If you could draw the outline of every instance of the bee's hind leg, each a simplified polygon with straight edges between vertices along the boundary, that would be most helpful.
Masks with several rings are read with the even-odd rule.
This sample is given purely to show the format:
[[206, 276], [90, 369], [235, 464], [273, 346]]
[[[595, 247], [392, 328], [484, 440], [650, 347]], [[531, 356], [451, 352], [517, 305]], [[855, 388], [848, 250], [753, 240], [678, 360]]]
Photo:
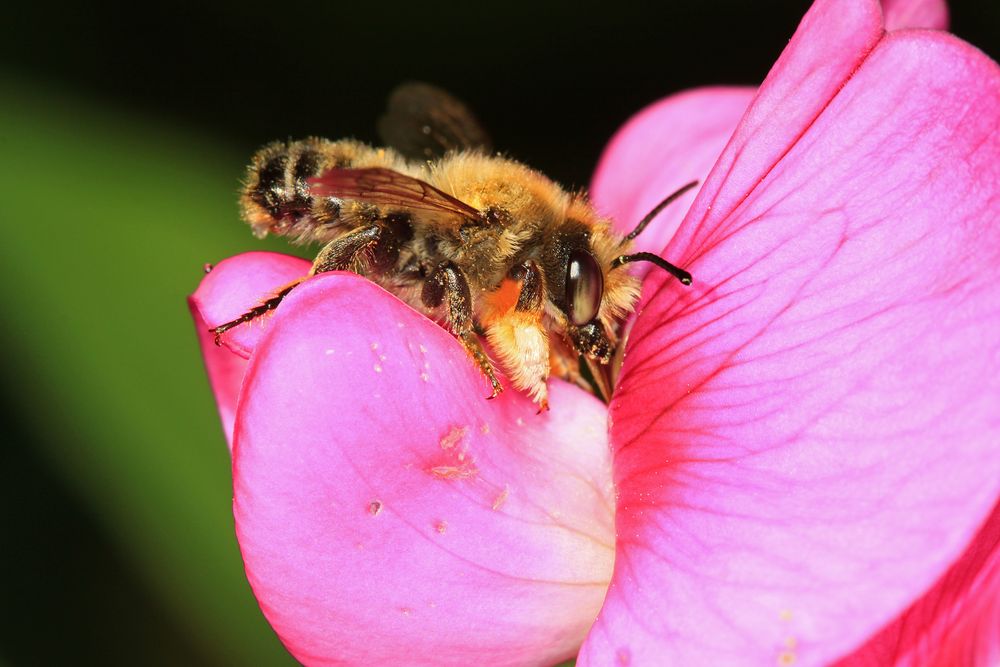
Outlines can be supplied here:
[[288, 293], [305, 278], [301, 278], [279, 290], [275, 295], [249, 310], [238, 318], [209, 330], [210, 333], [214, 334], [214, 342], [217, 347], [222, 345], [221, 337], [225, 332], [239, 325], [253, 320], [276, 308]]
[[421, 298], [427, 308], [436, 308], [446, 301], [449, 326], [491, 384], [492, 394], [487, 398], [494, 398], [503, 391], [503, 387], [496, 377], [493, 366], [473, 329], [472, 306], [471, 292], [466, 278], [460, 269], [450, 262], [442, 262], [427, 277], [423, 285]]
[[378, 243], [382, 230], [378, 225], [362, 228], [331, 241], [319, 252], [308, 275], [293, 282], [279, 290], [273, 297], [267, 299], [235, 319], [209, 330], [215, 335], [214, 343], [221, 346], [221, 336], [227, 331], [239, 325], [253, 320], [276, 308], [289, 292], [309, 276], [330, 271], [349, 269], [359, 254]]

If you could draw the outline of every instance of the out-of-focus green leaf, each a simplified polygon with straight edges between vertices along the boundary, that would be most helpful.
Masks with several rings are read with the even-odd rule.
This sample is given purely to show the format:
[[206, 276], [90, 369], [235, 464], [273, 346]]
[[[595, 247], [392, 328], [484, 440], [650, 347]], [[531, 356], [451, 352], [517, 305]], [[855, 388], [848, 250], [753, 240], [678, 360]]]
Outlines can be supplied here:
[[264, 621], [246, 583], [232, 529], [230, 463], [184, 300], [200, 280], [203, 265], [243, 250], [261, 247], [237, 219], [235, 194], [245, 157], [202, 137], [150, 125], [0, 76], [0, 225], [0, 278], [4, 287], [5, 383], [18, 394], [25, 421], [38, 430], [47, 458], [77, 490], [167, 606], [215, 661], [225, 664], [288, 664], [292, 662]]

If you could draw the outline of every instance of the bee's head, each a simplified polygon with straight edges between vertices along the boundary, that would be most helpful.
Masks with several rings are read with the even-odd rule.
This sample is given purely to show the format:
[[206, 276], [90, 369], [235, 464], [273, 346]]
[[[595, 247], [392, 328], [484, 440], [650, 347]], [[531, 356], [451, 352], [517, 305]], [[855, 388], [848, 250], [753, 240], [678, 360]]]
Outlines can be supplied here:
[[696, 184], [691, 183], [669, 196], [637, 225], [633, 232], [623, 237], [615, 233], [607, 221], [600, 219], [586, 200], [576, 197], [571, 200], [566, 216], [549, 238], [543, 250], [543, 263], [550, 303], [560, 312], [565, 323], [565, 332], [577, 352], [602, 363], [609, 362], [617, 342], [615, 323], [632, 312], [639, 295], [639, 281], [620, 268], [626, 264], [637, 261], [649, 261], [664, 269], [686, 285], [692, 284], [690, 274], [652, 253], [644, 252], [628, 254], [632, 241], [664, 207]]
[[[624, 271], [614, 271], [613, 261], [621, 254], [619, 246], [620, 240], [605, 221], [600, 221], [590, 210], [574, 211], [571, 206], [571, 213], [548, 239], [543, 251], [542, 260], [549, 302], [558, 312], [565, 324], [565, 334], [577, 352], [604, 363], [610, 361], [616, 342], [616, 321], [631, 312], [639, 294], [639, 281]], [[588, 212], [591, 219], [584, 217]]]

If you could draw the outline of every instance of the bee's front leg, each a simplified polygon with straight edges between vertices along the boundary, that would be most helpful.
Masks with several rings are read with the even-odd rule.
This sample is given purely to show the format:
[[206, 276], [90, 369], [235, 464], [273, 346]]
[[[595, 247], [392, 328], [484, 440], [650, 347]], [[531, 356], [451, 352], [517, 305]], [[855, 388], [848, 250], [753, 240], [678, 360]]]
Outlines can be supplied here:
[[423, 284], [421, 298], [426, 308], [436, 308], [446, 301], [449, 325], [452, 331], [459, 339], [470, 356], [475, 360], [481, 371], [491, 383], [493, 394], [487, 398], [494, 398], [503, 391], [503, 387], [496, 377], [492, 364], [484, 351], [478, 338], [472, 329], [473, 325], [471, 292], [466, 278], [460, 269], [450, 262], [442, 262], [428, 275]]
[[[380, 240], [381, 228], [375, 225], [371, 225], [354, 231], [330, 242], [324, 246], [313, 263], [309, 276], [329, 271], [349, 269], [359, 253], [374, 246]], [[227, 331], [239, 325], [253, 320], [276, 308], [289, 292], [306, 278], [297, 280], [282, 288], [272, 297], [262, 302], [237, 318], [210, 330], [215, 336], [215, 345], [221, 345], [221, 336]]]
[[509, 279], [521, 285], [515, 303], [498, 303], [492, 308], [487, 325], [487, 336], [516, 388], [526, 391], [539, 406], [539, 412], [548, 410], [547, 383], [550, 371], [550, 356], [548, 334], [543, 324], [545, 295], [542, 270], [535, 262], [530, 260], [513, 268], [509, 274]]

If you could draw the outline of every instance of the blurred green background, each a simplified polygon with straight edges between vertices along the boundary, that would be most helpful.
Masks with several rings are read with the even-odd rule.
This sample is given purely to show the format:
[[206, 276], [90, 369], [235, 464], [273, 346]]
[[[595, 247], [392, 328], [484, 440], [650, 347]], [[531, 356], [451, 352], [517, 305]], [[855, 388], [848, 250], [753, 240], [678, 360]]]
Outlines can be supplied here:
[[[248, 249], [284, 246], [254, 241], [237, 216], [235, 195], [247, 158], [257, 146], [271, 139], [315, 134], [375, 141], [374, 122], [391, 87], [407, 79], [429, 80], [455, 92], [475, 107], [498, 147], [572, 186], [584, 185], [605, 141], [631, 113], [669, 92], [706, 83], [759, 83], [809, 3], [676, 0], [652, 12], [637, 5], [547, 4], [517, 0], [498, 5], [348, 4], [307, 7], [226, 3], [188, 10], [166, 4], [128, 7], [49, 5], [8, 7], [0, 35], [0, 282], [3, 286], [0, 482], [0, 665], [293, 665], [261, 616], [246, 584], [232, 528], [229, 460], [184, 300], [196, 286], [205, 264]], [[1000, 2], [955, 2], [952, 29], [996, 58], [1000, 49]]]

